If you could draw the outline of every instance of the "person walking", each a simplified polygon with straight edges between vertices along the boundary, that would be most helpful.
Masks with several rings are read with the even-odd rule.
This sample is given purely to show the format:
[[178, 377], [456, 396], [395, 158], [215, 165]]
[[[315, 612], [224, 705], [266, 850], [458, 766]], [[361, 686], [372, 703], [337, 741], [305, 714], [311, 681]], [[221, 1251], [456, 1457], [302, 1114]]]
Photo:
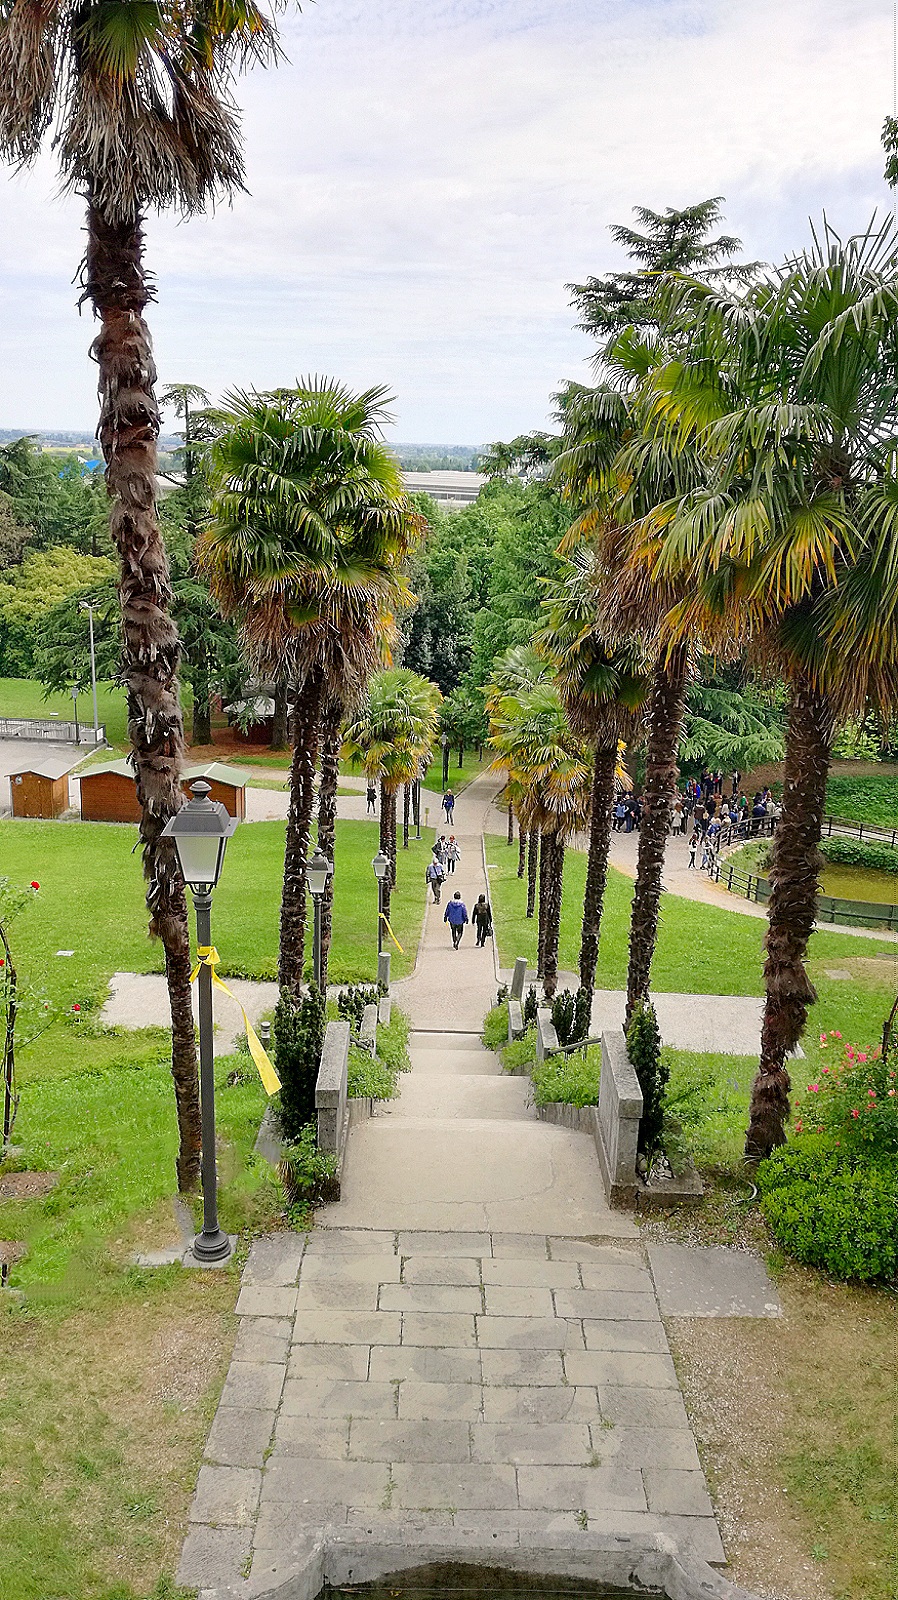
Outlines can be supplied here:
[[450, 835], [445, 854], [445, 859], [447, 870], [449, 874], [454, 874], [455, 870], [456, 864], [461, 858], [461, 851], [454, 835]]
[[376, 809], [376, 790], [373, 784], [369, 783], [366, 790], [367, 808], [367, 813], [374, 813]]
[[487, 939], [492, 933], [492, 917], [491, 908], [485, 896], [481, 893], [474, 907], [471, 916], [472, 923], [476, 930], [476, 943], [478, 948], [484, 948]]
[[441, 861], [434, 855], [426, 870], [425, 877], [427, 882], [431, 887], [434, 903], [440, 904], [442, 884], [445, 878], [445, 870]]
[[443, 794], [442, 805], [445, 815], [446, 822], [449, 826], [453, 823], [455, 799], [454, 794], [450, 788]]
[[448, 903], [444, 913], [444, 922], [449, 924], [452, 940], [453, 949], [458, 950], [462, 938], [464, 927], [469, 921], [468, 911], [461, 897], [461, 892], [456, 890], [452, 900]]
[[447, 846], [447, 841], [445, 835], [440, 835], [433, 847], [433, 855], [445, 866]]
[[688, 868], [693, 869], [696, 867], [696, 856], [698, 847], [701, 841], [701, 833], [697, 828], [691, 838], [689, 848], [690, 852], [688, 862]]
[[734, 769], [731, 775], [732, 785], [732, 795], [734, 800], [738, 797], [741, 780], [741, 774], [738, 769]]

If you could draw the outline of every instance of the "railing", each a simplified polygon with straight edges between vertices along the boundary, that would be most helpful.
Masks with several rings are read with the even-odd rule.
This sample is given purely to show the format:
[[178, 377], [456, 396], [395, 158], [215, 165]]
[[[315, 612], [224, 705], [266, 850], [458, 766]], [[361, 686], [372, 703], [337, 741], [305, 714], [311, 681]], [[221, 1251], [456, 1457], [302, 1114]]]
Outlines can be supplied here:
[[898, 849], [898, 828], [890, 829], [839, 817], [827, 816], [823, 818], [823, 832], [825, 837], [843, 835], [873, 842], [884, 842]]
[[[875, 902], [860, 902], [840, 899], [822, 894], [817, 897], [816, 918], [818, 923], [825, 922], [898, 931], [898, 906]], [[755, 903], [766, 904], [770, 897], [771, 885], [767, 879], [715, 858], [707, 869], [711, 880], [721, 883], [729, 890]]]
[[0, 739], [23, 739], [36, 742], [40, 741], [83, 744], [92, 746], [106, 743], [105, 726], [99, 727], [95, 742], [93, 725], [57, 719], [0, 719]]

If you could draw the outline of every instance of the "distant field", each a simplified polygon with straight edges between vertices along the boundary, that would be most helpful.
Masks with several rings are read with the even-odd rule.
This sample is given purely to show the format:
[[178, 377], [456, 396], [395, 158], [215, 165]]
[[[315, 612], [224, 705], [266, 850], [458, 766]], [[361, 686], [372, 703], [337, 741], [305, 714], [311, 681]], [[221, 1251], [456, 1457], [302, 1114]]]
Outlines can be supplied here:
[[827, 789], [826, 805], [829, 814], [889, 829], [898, 828], [898, 776], [890, 774], [879, 776], [838, 776], [830, 779]]

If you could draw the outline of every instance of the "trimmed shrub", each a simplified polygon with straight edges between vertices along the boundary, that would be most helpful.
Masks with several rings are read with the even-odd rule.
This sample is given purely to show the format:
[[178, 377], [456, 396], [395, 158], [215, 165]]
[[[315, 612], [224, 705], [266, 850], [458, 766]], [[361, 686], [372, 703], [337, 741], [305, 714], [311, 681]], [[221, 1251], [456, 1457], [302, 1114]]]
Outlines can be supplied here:
[[315, 1089], [323, 1046], [325, 1026], [325, 1000], [315, 984], [311, 984], [297, 1006], [288, 990], [282, 989], [275, 1011], [273, 1029], [276, 1068], [281, 1081], [278, 1110], [280, 1128], [285, 1140], [291, 1143], [299, 1139], [305, 1126], [315, 1119]]
[[669, 1076], [669, 1069], [662, 1056], [661, 1036], [653, 1006], [647, 1002], [642, 1004], [634, 1011], [626, 1036], [629, 1059], [635, 1071], [642, 1091], [644, 1108], [638, 1131], [638, 1151], [650, 1158], [663, 1144], [663, 1135], [665, 1092]]
[[581, 986], [577, 991], [575, 998], [575, 1017], [573, 1037], [574, 1042], [585, 1039], [589, 1036], [591, 1025], [592, 998], [591, 991]]
[[756, 1180], [762, 1196], [762, 1210], [781, 1247], [797, 1259], [843, 1280], [893, 1279], [898, 1269], [898, 1178], [891, 1163], [867, 1160], [844, 1151], [822, 1135], [803, 1135], [773, 1153], [758, 1168]]
[[353, 1033], [358, 1034], [361, 1026], [364, 1011], [367, 1005], [379, 1003], [380, 993], [379, 987], [358, 984], [349, 986], [340, 992], [337, 998], [337, 1006], [340, 1017], [349, 1021]]
[[821, 855], [827, 862], [875, 870], [898, 876], [898, 851], [883, 841], [867, 841], [845, 837], [832, 836], [822, 839], [819, 847]]
[[535, 1023], [537, 1019], [538, 1002], [536, 989], [532, 984], [527, 990], [523, 1002], [522, 1015], [525, 1028], [530, 1025]]
[[574, 997], [569, 990], [563, 990], [554, 996], [551, 1006], [551, 1019], [560, 1045], [568, 1045], [573, 1041], [575, 1024], [575, 1002]]

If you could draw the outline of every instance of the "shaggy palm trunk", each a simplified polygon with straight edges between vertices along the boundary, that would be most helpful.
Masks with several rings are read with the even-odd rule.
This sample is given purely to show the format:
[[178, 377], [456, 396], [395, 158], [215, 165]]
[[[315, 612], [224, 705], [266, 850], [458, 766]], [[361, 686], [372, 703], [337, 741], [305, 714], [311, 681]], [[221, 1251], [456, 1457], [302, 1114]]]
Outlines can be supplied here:
[[313, 788], [318, 749], [323, 684], [320, 671], [312, 668], [296, 698], [293, 716], [293, 753], [290, 772], [290, 794], [286, 832], [284, 876], [281, 907], [278, 982], [298, 996], [303, 982], [306, 915], [306, 872], [313, 805]]
[[274, 710], [270, 742], [270, 749], [275, 750], [286, 749], [288, 741], [288, 686], [285, 680], [281, 680], [275, 684], [273, 697], [274, 701]]
[[772, 886], [768, 907], [767, 955], [764, 971], [766, 995], [762, 1028], [759, 1070], [753, 1083], [745, 1155], [756, 1160], [767, 1156], [773, 1148], [785, 1142], [785, 1123], [789, 1113], [790, 1078], [785, 1065], [787, 1055], [798, 1045], [816, 993], [805, 971], [804, 960], [815, 920], [820, 858], [818, 854], [834, 725], [827, 698], [799, 677], [790, 687], [782, 811], [774, 836], [768, 877]]
[[390, 867], [383, 881], [382, 906], [384, 915], [389, 921], [391, 905], [391, 894], [396, 883], [397, 799], [395, 790], [381, 783], [380, 848], [390, 861]]
[[648, 999], [652, 960], [656, 942], [665, 853], [675, 792], [677, 755], [684, 712], [688, 667], [688, 646], [679, 644], [665, 661], [659, 661], [654, 670], [649, 712], [645, 779], [637, 861], [637, 874], [631, 914], [626, 1019], [628, 1023], [635, 1008]]
[[537, 976], [542, 980], [544, 973], [546, 934], [546, 920], [549, 897], [549, 879], [552, 863], [552, 841], [549, 833], [542, 833], [540, 840], [539, 871], [539, 887], [537, 913], [538, 919], [537, 962]]
[[528, 832], [528, 879], [526, 917], [530, 920], [534, 915], [536, 900], [539, 860], [540, 840], [539, 831], [534, 828]]
[[519, 855], [517, 873], [518, 878], [523, 880], [526, 870], [527, 844], [527, 834], [523, 827], [519, 824]]
[[507, 804], [507, 841], [508, 845], [514, 844], [514, 809], [509, 797]]
[[165, 824], [183, 805], [180, 778], [185, 745], [177, 675], [182, 650], [172, 615], [168, 561], [157, 518], [155, 502], [159, 416], [154, 394], [155, 372], [150, 335], [143, 314], [150, 295], [143, 269], [143, 235], [140, 219], [112, 224], [89, 202], [84, 290], [102, 326], [91, 348], [99, 369], [100, 416], [98, 434], [106, 465], [106, 482], [111, 502], [110, 531], [120, 559], [119, 590], [123, 634], [122, 675], [126, 687], [129, 735], [141, 816], [140, 833], [151, 933], [163, 941], [172, 1024], [172, 1067], [179, 1129], [178, 1184], [182, 1191], [194, 1186], [199, 1176], [201, 1132], [198, 1073], [190, 978], [191, 966], [186, 894], [173, 843], [160, 837]]
[[550, 999], [555, 995], [558, 977], [558, 956], [562, 902], [564, 857], [565, 851], [564, 841], [558, 834], [546, 835], [543, 848], [550, 843], [546, 903], [542, 973], [545, 998]]
[[411, 800], [410, 785], [407, 783], [403, 785], [403, 848], [407, 850], [409, 846], [410, 800]]
[[[341, 740], [342, 707], [332, 700], [325, 709], [321, 722], [320, 773], [318, 809], [317, 846], [333, 865], [335, 855], [335, 829], [337, 810], [337, 794]], [[331, 941], [334, 876], [332, 872], [327, 879], [321, 905], [321, 987], [326, 993], [329, 951]]]
[[589, 841], [579, 963], [580, 985], [592, 995], [595, 983], [603, 902], [607, 878], [607, 868], [614, 798], [614, 783], [617, 755], [617, 741], [612, 745], [597, 744], [594, 752]]

